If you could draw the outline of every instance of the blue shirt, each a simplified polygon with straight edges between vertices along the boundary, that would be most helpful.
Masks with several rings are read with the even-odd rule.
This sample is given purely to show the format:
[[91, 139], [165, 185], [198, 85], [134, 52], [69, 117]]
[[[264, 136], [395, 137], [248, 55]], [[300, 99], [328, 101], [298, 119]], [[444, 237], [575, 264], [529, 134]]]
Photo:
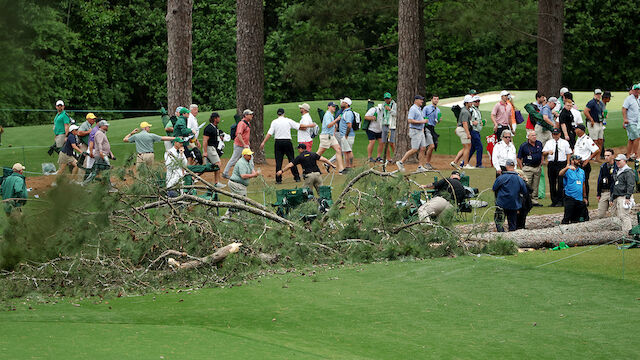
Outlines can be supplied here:
[[440, 114], [440, 109], [435, 106], [432, 104], [429, 105], [424, 107], [423, 112], [423, 118], [429, 119], [428, 120], [428, 125], [435, 126], [437, 122], [438, 116], [439, 112]]
[[587, 103], [586, 107], [589, 108], [589, 113], [593, 119], [595, 123], [602, 122], [601, 116], [603, 115], [603, 104], [601, 101], [597, 101], [594, 97], [594, 99], [592, 99]]
[[[423, 118], [422, 112], [420, 108], [420, 107], [415, 104], [413, 104], [409, 110], [408, 115], [408, 119], [417, 120], [419, 121], [424, 119]], [[413, 129], [422, 130], [424, 129], [424, 125], [423, 123], [419, 124], [410, 123], [408, 128]]]
[[541, 109], [540, 112], [542, 116], [547, 115], [549, 119], [553, 122], [555, 122], [552, 110], [549, 106], [550, 105], [545, 104]]
[[532, 167], [536, 167], [540, 165], [542, 160], [542, 152], [543, 146], [540, 141], [536, 140], [535, 145], [531, 145], [528, 140], [520, 146], [517, 156], [517, 158], [522, 160], [523, 165], [531, 166]]
[[565, 172], [563, 181], [564, 185], [564, 190], [566, 195], [579, 201], [583, 201], [583, 185], [585, 178], [585, 174], [583, 169], [578, 168], [575, 170], [569, 169]]
[[[347, 124], [349, 123], [353, 123], [354, 119], [354, 115], [352, 110], [350, 108], [346, 109], [342, 112], [342, 118], [340, 122], [339, 129], [340, 134], [344, 137], [346, 135], [347, 129]], [[355, 136], [355, 132], [352, 127], [349, 133], [349, 136]]]
[[524, 180], [514, 172], [508, 171], [503, 173], [494, 181], [493, 190], [496, 194], [496, 205], [507, 210], [517, 210], [523, 207], [520, 195], [527, 196], [528, 192]]
[[334, 121], [334, 117], [332, 113], [330, 111], [326, 111], [323, 118], [321, 134], [324, 135], [331, 135], [333, 134], [335, 129], [335, 125], [329, 129], [328, 125], [332, 122]]

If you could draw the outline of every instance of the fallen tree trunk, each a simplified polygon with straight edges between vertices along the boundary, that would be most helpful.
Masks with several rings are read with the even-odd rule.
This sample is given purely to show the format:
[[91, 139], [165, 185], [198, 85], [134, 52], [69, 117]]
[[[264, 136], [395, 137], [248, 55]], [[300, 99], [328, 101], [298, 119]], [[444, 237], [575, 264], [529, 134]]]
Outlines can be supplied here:
[[536, 248], [553, 247], [562, 242], [570, 246], [578, 246], [604, 244], [620, 239], [627, 234], [622, 229], [620, 218], [615, 217], [610, 217], [586, 222], [554, 226], [549, 228], [532, 230], [526, 229], [509, 232], [491, 232], [471, 234], [463, 240], [467, 244], [482, 243], [498, 239], [499, 238], [512, 241], [519, 247]]
[[[213, 265], [221, 262], [224, 260], [231, 254], [238, 252], [240, 247], [243, 243], [232, 243], [219, 249], [214, 253], [205, 257], [188, 261], [181, 263], [173, 258], [168, 258], [167, 262], [170, 267], [174, 269], [179, 269], [179, 270], [196, 268], [205, 265]], [[176, 251], [170, 250], [171, 251], [181, 255], [182, 253]]]

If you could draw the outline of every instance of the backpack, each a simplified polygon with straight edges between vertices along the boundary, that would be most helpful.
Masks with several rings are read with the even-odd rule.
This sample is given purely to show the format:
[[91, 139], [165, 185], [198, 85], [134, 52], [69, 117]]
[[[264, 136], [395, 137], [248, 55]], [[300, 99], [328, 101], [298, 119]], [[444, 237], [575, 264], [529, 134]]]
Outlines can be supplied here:
[[[239, 123], [236, 123], [232, 125], [230, 129], [230, 135], [232, 140], [233, 140], [237, 137], [236, 136], [237, 127]], [[250, 126], [249, 123], [244, 120], [240, 120], [243, 121], [248, 126]]]
[[461, 111], [461, 107], [459, 105], [455, 105], [451, 107], [452, 112], [454, 113], [456, 121], [459, 117]]

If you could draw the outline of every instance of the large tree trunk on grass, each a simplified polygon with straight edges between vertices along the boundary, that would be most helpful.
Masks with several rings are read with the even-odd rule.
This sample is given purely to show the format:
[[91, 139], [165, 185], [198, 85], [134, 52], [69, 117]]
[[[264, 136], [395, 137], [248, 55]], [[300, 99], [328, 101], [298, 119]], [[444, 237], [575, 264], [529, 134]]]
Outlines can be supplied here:
[[[167, 28], [168, 53], [167, 62], [167, 91], [168, 109], [175, 109], [178, 106], [190, 106], [192, 99], [192, 16], [193, 0], [167, 0], [167, 14], [165, 19]], [[172, 114], [172, 110], [168, 111]]]
[[231, 254], [235, 253], [239, 251], [239, 247], [242, 246], [242, 243], [232, 243], [219, 249], [214, 253], [205, 257], [188, 261], [181, 263], [177, 261], [173, 258], [168, 258], [167, 262], [169, 266], [177, 270], [178, 269], [182, 270], [196, 268], [205, 265], [214, 265], [219, 263], [223, 261]]
[[418, 94], [419, 80], [419, 76], [425, 73], [420, 71], [420, 67], [424, 68], [424, 63], [420, 64], [420, 31], [425, 31], [419, 27], [421, 16], [419, 2], [418, 0], [399, 0], [398, 9], [398, 38], [399, 42], [398, 51], [398, 77], [397, 100], [398, 107], [397, 112], [396, 143], [396, 148], [395, 157], [398, 161], [410, 147], [410, 140], [408, 136], [408, 111], [414, 100], [414, 96]]
[[259, 0], [237, 0], [237, 46], [236, 50], [237, 62], [237, 89], [236, 97], [238, 114], [245, 109], [250, 109], [255, 113], [251, 123], [250, 146], [255, 153], [254, 163], [265, 163], [264, 152], [259, 150], [259, 146], [263, 138], [263, 115], [264, 69], [264, 47], [263, 2]]
[[537, 90], [548, 97], [557, 96], [562, 85], [562, 69], [563, 47], [564, 23], [564, 0], [538, 0], [538, 17], [537, 52], [538, 56], [537, 63]]

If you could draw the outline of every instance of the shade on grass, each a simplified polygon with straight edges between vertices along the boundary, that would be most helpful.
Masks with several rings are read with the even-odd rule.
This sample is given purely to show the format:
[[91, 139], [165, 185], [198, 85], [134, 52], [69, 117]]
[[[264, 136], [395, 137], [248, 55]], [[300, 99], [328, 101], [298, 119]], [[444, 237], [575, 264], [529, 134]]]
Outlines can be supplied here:
[[[632, 344], [639, 332], [638, 279], [621, 281], [608, 271], [596, 276], [581, 272], [578, 265], [571, 271], [515, 263], [531, 255], [525, 254], [515, 258], [468, 257], [411, 262], [397, 262], [347, 267], [330, 270], [317, 270], [318, 274], [272, 276], [237, 287], [114, 299], [98, 305], [83, 300], [78, 308], [66, 302], [55, 305], [32, 305], [36, 310], [26, 310], [26, 305], [19, 305], [19, 311], [0, 312], [0, 348], [5, 358], [91, 358], [198, 359], [221, 358], [334, 358], [347, 359], [370, 358], [487, 358], [639, 358], [640, 349]], [[547, 259], [540, 258], [529, 263], [538, 265]], [[639, 251], [628, 257], [638, 260]]]

